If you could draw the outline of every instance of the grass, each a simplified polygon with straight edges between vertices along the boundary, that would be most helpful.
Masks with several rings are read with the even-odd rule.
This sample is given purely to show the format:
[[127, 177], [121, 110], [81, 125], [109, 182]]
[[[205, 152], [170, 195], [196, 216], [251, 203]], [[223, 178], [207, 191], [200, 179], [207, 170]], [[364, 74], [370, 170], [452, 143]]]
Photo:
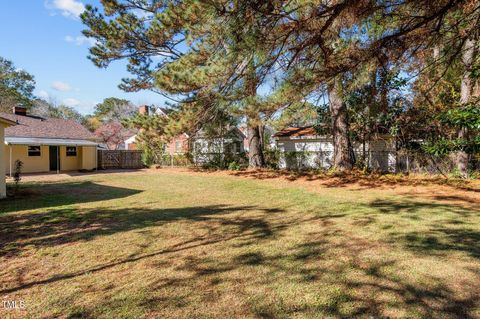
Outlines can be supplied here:
[[0, 309], [0, 318], [229, 318], [233, 317], [252, 318], [480, 318], [480, 212], [477, 189], [451, 192], [450, 196], [422, 196], [419, 187], [412, 187], [414, 194], [393, 188], [321, 186], [315, 188], [306, 182], [288, 182], [278, 178], [264, 180], [219, 174], [177, 172], [167, 170], [155, 173], [102, 174], [51, 181], [29, 182], [23, 186], [29, 195], [21, 199], [0, 201], [0, 300], [25, 300], [26, 309]]

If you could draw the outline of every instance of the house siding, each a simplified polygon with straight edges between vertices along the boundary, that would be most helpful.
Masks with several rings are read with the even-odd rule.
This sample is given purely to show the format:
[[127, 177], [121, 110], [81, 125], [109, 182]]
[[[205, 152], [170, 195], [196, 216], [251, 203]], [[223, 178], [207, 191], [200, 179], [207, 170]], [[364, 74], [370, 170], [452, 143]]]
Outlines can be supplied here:
[[[290, 169], [320, 168], [327, 169], [333, 165], [333, 155], [334, 151], [332, 139], [327, 138], [314, 138], [306, 136], [304, 137], [283, 137], [277, 138], [276, 143], [280, 153], [279, 167]], [[393, 141], [388, 139], [371, 141], [367, 146], [367, 150], [369, 154], [368, 159], [368, 164], [371, 169], [394, 172], [396, 169], [396, 154]], [[359, 144], [354, 144], [353, 148], [357, 158], [361, 158], [362, 154], [362, 146]]]
[[[49, 172], [49, 146], [41, 146], [40, 151], [41, 156], [32, 157], [28, 156], [28, 146], [22, 145], [8, 145], [4, 147], [7, 155], [5, 160], [6, 166], [5, 171], [7, 174], [14, 170], [14, 164], [17, 159], [23, 162], [23, 167], [22, 172], [24, 173]], [[10, 147], [12, 156], [11, 163], [10, 160]]]
[[[185, 134], [181, 134], [170, 141], [166, 146], [166, 153], [170, 155], [181, 154], [186, 153], [189, 151], [188, 144], [188, 138]], [[176, 146], [178, 141], [180, 148], [179, 146], [178, 150]]]
[[[4, 145], [4, 133], [5, 125], [1, 123], [0, 124], [0, 172], [5, 171], [5, 167], [6, 149], [1, 145]], [[0, 179], [0, 198], [4, 198], [6, 195], [6, 179], [4, 174]]]
[[81, 160], [81, 167], [79, 162], [80, 169], [90, 170], [95, 169], [97, 165], [96, 160], [96, 151], [97, 151], [95, 146], [85, 146], [81, 148], [82, 155]]
[[60, 146], [59, 152], [60, 156], [60, 170], [67, 171], [77, 170], [81, 167], [82, 151], [82, 147], [77, 147], [77, 155], [75, 156], [67, 156], [66, 151], [66, 146]]
[[[41, 156], [28, 156], [28, 146], [24, 145], [7, 145], [4, 147], [5, 155], [2, 161], [4, 167], [0, 167], [6, 174], [10, 173], [10, 163], [12, 166], [12, 172], [13, 170], [13, 166], [16, 160], [20, 160], [24, 163], [22, 173], [37, 173], [50, 172], [49, 146], [41, 146]], [[77, 156], [71, 157], [66, 157], [66, 146], [60, 146], [59, 152], [60, 158], [60, 171], [72, 171], [82, 169], [90, 170], [96, 168], [96, 159], [95, 154], [96, 150], [96, 146], [77, 146]], [[10, 146], [12, 151], [12, 161], [10, 162]]]

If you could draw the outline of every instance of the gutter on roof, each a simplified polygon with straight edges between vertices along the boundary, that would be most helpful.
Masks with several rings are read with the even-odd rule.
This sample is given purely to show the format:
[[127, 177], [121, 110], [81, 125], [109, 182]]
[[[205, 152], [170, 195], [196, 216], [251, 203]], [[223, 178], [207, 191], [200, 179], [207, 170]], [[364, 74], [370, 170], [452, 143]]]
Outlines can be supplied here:
[[63, 139], [55, 138], [57, 139], [41, 138], [17, 137], [5, 137], [5, 145], [23, 145], [40, 146], [44, 145], [61, 146], [97, 146], [100, 144], [88, 140], [76, 139]]
[[8, 125], [9, 126], [13, 126], [18, 124], [14, 121], [1, 117], [0, 118], [0, 122]]

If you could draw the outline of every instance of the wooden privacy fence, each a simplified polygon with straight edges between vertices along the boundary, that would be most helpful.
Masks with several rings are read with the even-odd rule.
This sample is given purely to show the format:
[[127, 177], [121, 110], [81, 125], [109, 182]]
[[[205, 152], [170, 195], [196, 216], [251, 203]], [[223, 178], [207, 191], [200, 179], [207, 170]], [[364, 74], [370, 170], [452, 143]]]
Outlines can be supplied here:
[[144, 166], [142, 160], [142, 151], [136, 150], [98, 150], [98, 168], [103, 169], [128, 169], [143, 168]]

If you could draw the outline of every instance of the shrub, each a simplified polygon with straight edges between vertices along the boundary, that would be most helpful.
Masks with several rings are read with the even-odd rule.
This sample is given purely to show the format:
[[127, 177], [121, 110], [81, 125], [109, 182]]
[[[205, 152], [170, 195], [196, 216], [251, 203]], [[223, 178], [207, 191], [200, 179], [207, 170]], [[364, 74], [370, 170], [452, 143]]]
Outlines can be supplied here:
[[21, 180], [21, 175], [23, 167], [23, 162], [19, 160], [16, 160], [14, 166], [14, 172], [13, 176], [15, 184], [18, 185]]
[[240, 164], [235, 161], [231, 162], [230, 162], [228, 166], [228, 170], [235, 171], [241, 170], [240, 169]]
[[265, 150], [264, 153], [265, 163], [266, 167], [273, 169], [277, 169], [279, 167], [280, 155], [280, 151], [277, 149], [268, 149], [270, 150]]
[[13, 176], [14, 182], [14, 192], [17, 193], [19, 186], [20, 180], [21, 182], [21, 177], [23, 166], [23, 162], [19, 160], [16, 160], [14, 164], [14, 172]]

